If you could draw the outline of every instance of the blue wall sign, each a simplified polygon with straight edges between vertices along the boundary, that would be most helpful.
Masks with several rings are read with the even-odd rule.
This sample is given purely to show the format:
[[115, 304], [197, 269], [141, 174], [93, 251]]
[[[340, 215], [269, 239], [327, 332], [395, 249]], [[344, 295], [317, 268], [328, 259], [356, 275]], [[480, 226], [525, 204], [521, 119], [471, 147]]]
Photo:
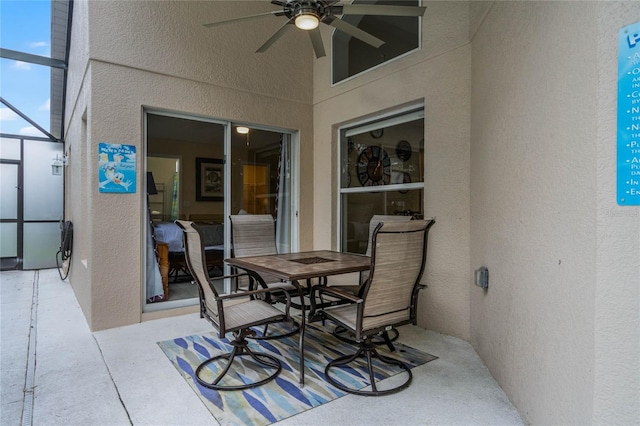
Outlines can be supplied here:
[[617, 201], [620, 206], [640, 205], [640, 22], [621, 28], [619, 35], [618, 58], [618, 94], [617, 127]]
[[113, 144], [102, 142], [99, 145], [98, 161], [99, 163], [99, 192], [104, 193], [136, 193], [136, 147], [132, 145]]

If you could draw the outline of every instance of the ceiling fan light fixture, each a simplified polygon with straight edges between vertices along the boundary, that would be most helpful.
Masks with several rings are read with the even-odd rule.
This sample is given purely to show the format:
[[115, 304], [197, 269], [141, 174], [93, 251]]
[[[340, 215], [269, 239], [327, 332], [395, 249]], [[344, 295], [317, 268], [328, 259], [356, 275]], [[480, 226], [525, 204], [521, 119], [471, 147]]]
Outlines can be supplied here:
[[308, 31], [317, 28], [319, 24], [319, 20], [318, 16], [314, 13], [300, 13], [295, 19], [295, 24], [297, 28]]
[[236, 132], [239, 134], [248, 134], [249, 132], [249, 128], [244, 126], [240, 126], [236, 127]]

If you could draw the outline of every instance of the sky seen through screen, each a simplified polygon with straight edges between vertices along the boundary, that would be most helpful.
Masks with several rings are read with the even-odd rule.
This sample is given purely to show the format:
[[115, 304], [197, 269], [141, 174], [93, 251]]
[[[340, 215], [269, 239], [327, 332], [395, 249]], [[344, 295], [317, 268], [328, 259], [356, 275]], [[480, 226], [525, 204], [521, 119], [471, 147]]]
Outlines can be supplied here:
[[[50, 57], [51, 45], [51, 0], [0, 0], [0, 47], [45, 57]], [[50, 85], [51, 71], [49, 67], [2, 58], [0, 65], [0, 96], [14, 106], [44, 129], [50, 132]], [[42, 133], [3, 104], [0, 104], [0, 133], [30, 136], [46, 137]]]

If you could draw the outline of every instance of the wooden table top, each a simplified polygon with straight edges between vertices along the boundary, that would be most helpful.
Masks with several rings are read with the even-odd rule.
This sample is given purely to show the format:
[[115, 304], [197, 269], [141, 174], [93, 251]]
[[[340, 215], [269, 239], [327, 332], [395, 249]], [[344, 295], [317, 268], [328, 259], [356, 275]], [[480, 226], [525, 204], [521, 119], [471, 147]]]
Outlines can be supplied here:
[[370, 266], [370, 257], [364, 255], [338, 252], [326, 250], [285, 254], [269, 255], [224, 259], [228, 264], [242, 269], [271, 274], [279, 278], [292, 281], [368, 270]]

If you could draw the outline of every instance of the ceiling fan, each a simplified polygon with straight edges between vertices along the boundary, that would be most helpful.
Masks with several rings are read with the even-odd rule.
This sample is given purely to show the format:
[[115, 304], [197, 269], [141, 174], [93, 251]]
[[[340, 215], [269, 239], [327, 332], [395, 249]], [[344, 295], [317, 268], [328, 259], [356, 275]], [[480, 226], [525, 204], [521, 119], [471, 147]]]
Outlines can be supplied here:
[[308, 31], [316, 58], [326, 56], [319, 28], [319, 22], [331, 26], [374, 47], [378, 48], [383, 45], [384, 41], [359, 28], [340, 19], [337, 15], [368, 15], [391, 16], [406, 16], [415, 17], [424, 15], [426, 7], [422, 6], [409, 6], [362, 4], [344, 4], [337, 0], [271, 0], [271, 3], [281, 7], [281, 9], [269, 12], [235, 18], [223, 21], [204, 24], [205, 27], [212, 27], [233, 22], [243, 21], [268, 16], [284, 16], [287, 20], [284, 25], [273, 34], [256, 52], [264, 52], [270, 47], [291, 28], [291, 23], [300, 29]]

